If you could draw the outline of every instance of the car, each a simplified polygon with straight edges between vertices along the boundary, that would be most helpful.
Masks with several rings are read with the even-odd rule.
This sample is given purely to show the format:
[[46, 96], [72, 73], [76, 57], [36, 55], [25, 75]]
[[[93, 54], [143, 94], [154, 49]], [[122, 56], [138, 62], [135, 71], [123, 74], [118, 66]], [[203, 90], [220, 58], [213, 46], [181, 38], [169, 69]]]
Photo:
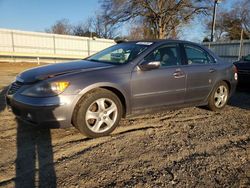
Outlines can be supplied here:
[[163, 110], [194, 106], [206, 106], [213, 111], [222, 110], [235, 89], [237, 82], [237, 71], [234, 65], [223, 61], [208, 49], [198, 44], [186, 41], [174, 40], [143, 40], [141, 41], [133, 41], [121, 42], [82, 60], [65, 63], [57, 63], [39, 67], [28, 70], [17, 75], [16, 79], [10, 86], [6, 98], [7, 104], [15, 115], [20, 119], [33, 125], [55, 127], [67, 127], [72, 125], [77, 128], [80, 132], [89, 137], [99, 137], [109, 135], [117, 126], [121, 118], [130, 117], [145, 113], [158, 112]]
[[246, 56], [242, 57], [242, 59], [236, 62], [234, 62], [234, 64], [237, 68], [238, 72], [238, 82], [239, 86], [249, 86], [250, 82], [250, 54], [249, 54]]

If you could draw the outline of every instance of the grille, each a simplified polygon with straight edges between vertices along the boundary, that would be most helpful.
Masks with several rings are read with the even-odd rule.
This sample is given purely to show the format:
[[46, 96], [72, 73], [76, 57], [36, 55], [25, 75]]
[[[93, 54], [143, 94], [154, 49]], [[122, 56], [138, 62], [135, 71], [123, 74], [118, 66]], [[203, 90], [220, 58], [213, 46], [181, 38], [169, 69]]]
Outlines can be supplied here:
[[8, 95], [12, 95], [16, 93], [21, 87], [23, 84], [20, 82], [15, 82], [13, 83], [12, 83], [8, 91]]

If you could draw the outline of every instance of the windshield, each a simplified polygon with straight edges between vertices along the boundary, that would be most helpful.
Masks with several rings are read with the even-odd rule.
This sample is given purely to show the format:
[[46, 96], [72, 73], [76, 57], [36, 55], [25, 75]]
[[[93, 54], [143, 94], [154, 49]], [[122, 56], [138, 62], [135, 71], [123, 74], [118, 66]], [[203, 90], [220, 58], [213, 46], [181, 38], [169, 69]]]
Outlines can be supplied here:
[[153, 42], [139, 42], [135, 43], [121, 43], [110, 47], [94, 55], [87, 58], [87, 60], [92, 61], [108, 63], [117, 64], [123, 64], [129, 62], [133, 60], [140, 54], [148, 48], [152, 43]]

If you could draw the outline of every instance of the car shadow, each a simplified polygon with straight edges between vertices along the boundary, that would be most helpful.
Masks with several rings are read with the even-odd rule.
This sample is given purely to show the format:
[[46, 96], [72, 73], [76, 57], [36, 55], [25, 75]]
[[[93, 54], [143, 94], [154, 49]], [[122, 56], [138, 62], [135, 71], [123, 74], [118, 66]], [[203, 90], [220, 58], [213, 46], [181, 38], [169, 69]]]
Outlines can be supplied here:
[[236, 107], [247, 110], [250, 110], [250, 88], [246, 86], [239, 86], [241, 87], [237, 87], [237, 89], [233, 96], [230, 99], [228, 105]]

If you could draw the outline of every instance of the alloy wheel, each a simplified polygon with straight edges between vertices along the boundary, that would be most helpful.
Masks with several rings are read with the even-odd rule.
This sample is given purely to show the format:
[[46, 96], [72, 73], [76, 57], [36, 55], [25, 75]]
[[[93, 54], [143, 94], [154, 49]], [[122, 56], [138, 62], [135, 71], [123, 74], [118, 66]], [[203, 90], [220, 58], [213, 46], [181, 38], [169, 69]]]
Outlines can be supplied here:
[[101, 133], [106, 131], [110, 129], [115, 123], [117, 119], [118, 113], [118, 109], [115, 103], [115, 102], [110, 99], [106, 98], [100, 98], [96, 100], [88, 107], [85, 117], [86, 123], [88, 128], [92, 131], [96, 133]]
[[228, 96], [228, 89], [223, 85], [222, 85], [218, 87], [215, 92], [214, 97], [215, 105], [217, 108], [221, 108], [226, 104]]

